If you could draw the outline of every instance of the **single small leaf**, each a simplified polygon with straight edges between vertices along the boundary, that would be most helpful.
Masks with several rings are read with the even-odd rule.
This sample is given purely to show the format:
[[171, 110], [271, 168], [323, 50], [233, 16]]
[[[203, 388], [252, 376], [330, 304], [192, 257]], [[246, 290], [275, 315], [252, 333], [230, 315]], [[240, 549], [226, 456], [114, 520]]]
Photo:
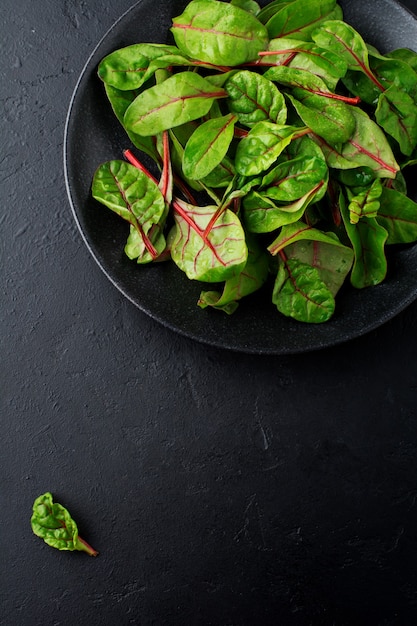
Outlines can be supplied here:
[[397, 140], [403, 154], [410, 157], [417, 145], [417, 105], [415, 100], [404, 91], [400, 89], [394, 84], [382, 93], [379, 98], [375, 116], [378, 123], [386, 132]]
[[260, 11], [260, 7], [258, 3], [254, 0], [231, 0], [230, 4], [241, 8], [250, 13], [251, 13], [256, 16]]
[[388, 232], [387, 244], [411, 243], [417, 240], [417, 203], [402, 193], [393, 189], [383, 187], [380, 203], [380, 207], [377, 218], [378, 223]]
[[265, 194], [258, 191], [252, 191], [244, 198], [243, 203], [245, 225], [250, 233], [262, 233], [271, 232], [285, 225], [294, 223], [301, 219], [306, 209], [316, 198], [320, 194], [323, 187], [325, 188], [326, 183], [322, 181], [296, 201], [286, 204], [279, 205]]
[[34, 534], [43, 539], [49, 545], [60, 550], [68, 551], [72, 551], [76, 550], [85, 552], [91, 556], [97, 556], [98, 552], [92, 548], [89, 544], [79, 537], [77, 525], [66, 508], [64, 508], [61, 504], [53, 502], [53, 497], [49, 491], [35, 499], [33, 506], [33, 513], [31, 519], [31, 526]]
[[[175, 46], [159, 44], [141, 43], [127, 46], [123, 48], [116, 50], [103, 58], [98, 67], [98, 74], [103, 82], [120, 90], [133, 90], [138, 88], [159, 68], [168, 67], [175, 64], [176, 57], [181, 64], [187, 64], [187, 60]], [[166, 61], [155, 64], [152, 68], [152, 62], [167, 56]]]
[[[333, 16], [336, 5], [336, 0], [318, 0], [307, 2], [304, 0], [294, 0], [290, 2], [277, 4], [277, 9], [274, 14], [269, 17], [265, 24], [270, 38], [290, 36], [294, 38], [308, 38], [308, 36], [317, 26], [320, 22]], [[262, 18], [262, 13], [257, 17]]]
[[345, 281], [352, 267], [354, 256], [352, 248], [342, 245], [336, 240], [330, 243], [323, 240], [299, 240], [285, 248], [285, 253], [288, 258], [295, 258], [301, 262], [315, 268], [318, 272], [321, 279], [326, 285], [334, 297], [335, 297]]
[[173, 25], [171, 29], [176, 43], [180, 50], [189, 57], [221, 66], [237, 66], [256, 59], [259, 52], [267, 47], [268, 41], [268, 34], [264, 25], [252, 14], [235, 5], [213, 0], [192, 0], [181, 15], [173, 19]]
[[321, 47], [326, 48], [339, 55], [346, 63], [349, 70], [363, 72], [382, 92], [384, 88], [380, 83], [371, 70], [369, 62], [368, 48], [362, 37], [352, 26], [341, 20], [329, 20], [320, 25], [312, 34], [312, 39]]
[[315, 134], [321, 137], [328, 143], [333, 146], [347, 142], [352, 136], [356, 126], [355, 119], [352, 113], [352, 108], [343, 102], [326, 98], [322, 96], [309, 93], [300, 89], [293, 89], [293, 96], [288, 95], [295, 109], [305, 125], [309, 127]]
[[376, 218], [370, 218], [364, 217], [356, 224], [351, 223], [348, 209], [342, 193], [339, 199], [339, 204], [344, 225], [348, 236], [352, 244], [355, 255], [351, 276], [351, 282], [354, 287], [359, 289], [379, 284], [385, 279], [387, 270], [387, 262], [385, 254], [385, 245], [388, 235], [387, 231], [378, 222]]
[[235, 160], [236, 171], [243, 176], [254, 176], [268, 169], [292, 140], [305, 130], [304, 128], [274, 124], [270, 122], [258, 122], [239, 143], [237, 148]]
[[322, 149], [329, 167], [339, 169], [350, 169], [365, 166], [371, 168], [377, 177], [384, 178], [394, 178], [400, 169], [385, 135], [376, 123], [372, 121], [368, 115], [359, 108], [351, 107], [351, 111], [356, 121], [356, 127], [354, 133], [350, 139], [340, 147], [332, 147], [316, 135], [315, 140]]
[[275, 240], [268, 248], [268, 250], [274, 257], [289, 246], [301, 241], [314, 241], [336, 246], [340, 246], [344, 247], [334, 233], [326, 233], [305, 223], [306, 222], [297, 221], [297, 222], [284, 226]]
[[[328, 169], [325, 160], [316, 157], [304, 156], [298, 156], [293, 159], [287, 160], [283, 160], [263, 177], [260, 186], [263, 194], [276, 201], [289, 202], [296, 200], [308, 193], [322, 181], [327, 182], [328, 178]], [[316, 201], [322, 197], [326, 190], [326, 185], [322, 185], [320, 197], [316, 195]]]
[[214, 206], [197, 207], [178, 200], [174, 204], [174, 213], [175, 225], [169, 234], [168, 241], [172, 258], [179, 268], [184, 271], [189, 279], [207, 282], [221, 282], [238, 274], [246, 264], [248, 254], [245, 239], [245, 234], [239, 219], [232, 211]]
[[287, 110], [284, 96], [272, 82], [260, 74], [246, 70], [237, 71], [226, 83], [225, 88], [229, 96], [228, 100], [229, 110], [238, 116], [239, 121], [244, 125], [251, 127], [256, 123], [262, 121], [268, 121], [279, 124], [285, 124], [287, 117]]
[[149, 136], [199, 118], [207, 114], [215, 99], [226, 97], [227, 93], [223, 89], [214, 87], [210, 82], [194, 72], [185, 71], [172, 76], [161, 83], [154, 86], [139, 94], [125, 112], [124, 123], [127, 129], [140, 135]]
[[349, 202], [348, 207], [351, 224], [355, 224], [364, 217], [373, 218], [377, 216], [380, 205], [380, 199], [383, 188], [380, 179], [376, 179], [367, 187], [355, 194], [348, 189], [347, 190], [348, 198]]
[[234, 135], [234, 126], [238, 118], [230, 112], [227, 116], [210, 119], [198, 126], [187, 142], [183, 156], [182, 168], [186, 177], [196, 180], [202, 179], [212, 172], [225, 158]]
[[278, 272], [274, 287], [272, 300], [282, 314], [299, 321], [311, 323], [322, 323], [328, 321], [334, 313], [335, 307], [335, 300], [330, 290], [321, 279], [317, 269], [295, 259], [284, 259], [280, 257]]
[[167, 211], [165, 200], [156, 183], [151, 180], [144, 172], [124, 161], [115, 160], [102, 164], [95, 172], [92, 185], [92, 194], [95, 199], [109, 208], [131, 224], [131, 230], [125, 251], [129, 258], [136, 258], [138, 263], [147, 263], [156, 259], [165, 249], [165, 240], [163, 232]]

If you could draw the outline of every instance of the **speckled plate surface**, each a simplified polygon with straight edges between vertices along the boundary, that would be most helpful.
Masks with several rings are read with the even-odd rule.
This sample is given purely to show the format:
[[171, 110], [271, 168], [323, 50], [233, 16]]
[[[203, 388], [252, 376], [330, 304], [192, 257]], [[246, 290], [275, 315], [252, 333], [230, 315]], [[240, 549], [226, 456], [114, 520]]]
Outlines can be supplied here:
[[[112, 283], [141, 310], [159, 322], [179, 333], [204, 343], [241, 352], [264, 354], [285, 354], [306, 352], [342, 343], [364, 334], [386, 322], [410, 304], [417, 296], [417, 246], [393, 252], [389, 257], [389, 270], [386, 282], [376, 287], [360, 291], [345, 287], [338, 296], [336, 312], [332, 320], [322, 325], [310, 325], [296, 322], [280, 315], [270, 301], [270, 290], [266, 289], [242, 301], [236, 313], [230, 317], [218, 311], [199, 309], [196, 304], [201, 288], [200, 284], [188, 280], [173, 263], [139, 266], [126, 257], [123, 250], [128, 232], [128, 224], [93, 200], [90, 193], [91, 182], [95, 169], [101, 162], [121, 157], [123, 149], [130, 147], [128, 138], [115, 119], [105, 98], [102, 85], [96, 74], [98, 62], [112, 50], [141, 41], [164, 42], [173, 16], [180, 14], [187, 2], [159, 0], [142, 0], [136, 4], [113, 25], [92, 53], [81, 74], [70, 104], [65, 132], [64, 153], [65, 178], [72, 211], [85, 242], [94, 258]], [[341, 2], [346, 20], [356, 28], [366, 40], [384, 52], [400, 47], [417, 48], [417, 20], [409, 11], [392, 0], [375, 0], [368, 4], [360, 0], [348, 0]], [[417, 199], [416, 189], [410, 194]]]

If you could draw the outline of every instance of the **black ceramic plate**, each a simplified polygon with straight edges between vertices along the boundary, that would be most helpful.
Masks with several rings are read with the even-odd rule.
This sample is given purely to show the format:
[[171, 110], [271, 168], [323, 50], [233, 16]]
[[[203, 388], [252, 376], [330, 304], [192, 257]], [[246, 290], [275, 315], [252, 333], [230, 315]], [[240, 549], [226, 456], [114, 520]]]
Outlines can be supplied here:
[[[417, 297], [417, 245], [390, 255], [388, 277], [382, 285], [364, 290], [344, 289], [338, 296], [336, 312], [331, 321], [321, 325], [307, 325], [283, 317], [270, 302], [270, 291], [265, 290], [242, 301], [236, 313], [230, 317], [218, 311], [199, 309], [196, 304], [202, 285], [188, 280], [172, 262], [142, 266], [128, 260], [123, 251], [128, 227], [124, 221], [94, 201], [90, 194], [91, 181], [96, 168], [101, 162], [122, 156], [122, 150], [130, 146], [128, 139], [111, 112], [96, 72], [99, 61], [109, 52], [132, 43], [165, 41], [172, 17], [181, 13], [187, 2], [179, 0], [142, 0], [136, 4], [115, 23], [90, 56], [77, 84], [70, 106], [66, 125], [64, 155], [66, 183], [72, 209], [79, 228], [92, 255], [113, 284], [142, 311], [171, 329], [201, 342], [242, 352], [272, 354], [300, 353], [333, 345], [358, 337], [382, 324], [397, 314]], [[400, 47], [416, 48], [417, 43], [417, 22], [414, 16], [393, 0], [374, 0], [368, 3], [361, 0], [348, 0], [341, 2], [346, 20], [360, 32], [365, 40], [384, 52]]]

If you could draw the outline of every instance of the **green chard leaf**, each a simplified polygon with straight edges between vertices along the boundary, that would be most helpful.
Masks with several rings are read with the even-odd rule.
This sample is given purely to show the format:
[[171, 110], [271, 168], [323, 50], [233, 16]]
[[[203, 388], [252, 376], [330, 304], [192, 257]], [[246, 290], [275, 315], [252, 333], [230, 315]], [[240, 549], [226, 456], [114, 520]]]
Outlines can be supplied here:
[[230, 0], [230, 4], [238, 7], [256, 16], [260, 11], [260, 7], [258, 3], [254, 0]]
[[408, 93], [399, 89], [397, 85], [392, 85], [379, 96], [378, 105], [375, 113], [378, 124], [390, 135], [398, 141], [402, 153], [407, 156], [411, 156], [417, 145], [417, 107], [416, 100], [411, 97]]
[[323, 190], [326, 186], [325, 180], [319, 182], [305, 194], [298, 199], [290, 203], [279, 205], [266, 194], [258, 191], [250, 191], [243, 201], [243, 212], [245, 224], [249, 232], [258, 233], [262, 233], [271, 232], [285, 225], [296, 222], [301, 219], [307, 207], [319, 197], [323, 196]]
[[212, 63], [219, 66], [237, 66], [256, 59], [259, 52], [267, 47], [268, 41], [268, 34], [266, 28], [254, 15], [235, 5], [213, 0], [192, 0], [181, 15], [173, 19], [173, 25], [171, 29], [177, 46], [183, 53], [192, 58]]
[[286, 258], [295, 258], [317, 270], [321, 279], [335, 297], [341, 287], [352, 267], [354, 256], [353, 250], [349, 247], [342, 244], [334, 233], [325, 233], [302, 222], [296, 223], [283, 227], [278, 237], [268, 249], [274, 256], [285, 250]]
[[131, 224], [130, 233], [125, 251], [129, 258], [136, 259], [138, 263], [148, 263], [158, 258], [165, 249], [166, 245], [163, 230], [167, 214], [167, 209], [164, 197], [157, 185], [144, 172], [124, 161], [114, 160], [103, 164], [97, 169], [93, 179], [92, 194], [95, 199], [109, 208]]
[[190, 63], [180, 52], [176, 46], [158, 44], [143, 43], [132, 45], [116, 50], [105, 57], [100, 63], [98, 69], [98, 74], [103, 82], [120, 90], [134, 90], [140, 87], [154, 74], [157, 69], [164, 68], [179, 64], [182, 65], [189, 65]]
[[[340, 10], [337, 6], [336, 0], [311, 0], [309, 3], [304, 0], [294, 0], [290, 2], [280, 3], [273, 3], [269, 10], [260, 13], [258, 17], [267, 27], [269, 36], [271, 39], [279, 37], [291, 36], [292, 38], [303, 39], [308, 39], [311, 33], [321, 21], [329, 19], [336, 15], [340, 16]], [[269, 17], [266, 21], [264, 17]]]
[[354, 287], [359, 289], [379, 284], [385, 279], [387, 268], [387, 262], [385, 254], [385, 245], [388, 235], [387, 231], [378, 222], [376, 218], [365, 217], [359, 220], [356, 224], [352, 224], [350, 220], [350, 214], [345, 200], [343, 194], [340, 194], [339, 204], [344, 225], [348, 236], [352, 244], [355, 255], [351, 276], [351, 283]]
[[377, 217], [378, 222], [388, 233], [387, 244], [410, 243], [417, 241], [417, 203], [397, 190], [386, 187], [383, 187], [380, 202], [380, 208]]
[[233, 74], [225, 84], [225, 88], [229, 96], [228, 103], [230, 111], [237, 115], [240, 123], [247, 126], [251, 127], [258, 122], [263, 121], [268, 121], [279, 124], [285, 124], [287, 117], [287, 110], [284, 96], [272, 82], [260, 74], [246, 70], [242, 70]]
[[362, 72], [374, 83], [376, 87], [382, 91], [384, 88], [370, 69], [368, 48], [362, 37], [352, 26], [341, 20], [329, 20], [320, 25], [312, 34], [312, 39], [321, 47], [326, 48], [339, 55], [346, 62], [348, 70]]
[[77, 525], [70, 515], [67, 509], [58, 503], [54, 503], [52, 495], [49, 491], [35, 499], [33, 507], [33, 513], [31, 519], [31, 526], [34, 534], [43, 539], [49, 545], [63, 551], [83, 551], [92, 556], [97, 556], [98, 552], [92, 548], [89, 544], [79, 537]]
[[185, 71], [171, 76], [161, 83], [154, 86], [141, 93], [137, 97], [127, 109], [124, 118], [124, 124], [128, 130], [144, 136], [154, 135], [158, 133], [186, 123], [204, 116], [208, 113], [214, 101], [219, 98], [227, 97], [227, 92], [220, 88], [216, 87], [199, 75], [193, 72]]
[[370, 168], [379, 178], [394, 178], [400, 168], [396, 161], [391, 148], [383, 132], [375, 122], [363, 111], [355, 107], [350, 107], [356, 121], [356, 128], [351, 138], [340, 147], [332, 147], [316, 134], [315, 139], [325, 155], [328, 166], [337, 169], [350, 169], [365, 166]]
[[289, 144], [292, 140], [303, 133], [306, 129], [301, 127], [297, 127], [285, 125], [280, 125], [265, 121], [256, 123], [246, 136], [242, 138], [238, 145], [235, 159], [236, 171], [243, 176], [253, 176], [267, 170], [276, 160], [281, 153]]
[[310, 323], [322, 323], [328, 321], [333, 315], [335, 308], [335, 301], [331, 292], [320, 277], [317, 269], [294, 258], [286, 258], [278, 256], [279, 267], [273, 291], [272, 301], [281, 313], [298, 321]]
[[168, 241], [172, 258], [179, 268], [184, 271], [189, 279], [207, 282], [221, 282], [237, 275], [246, 264], [248, 253], [245, 241], [245, 234], [239, 219], [233, 212], [227, 209], [220, 209], [216, 206], [197, 207], [178, 200], [174, 204], [174, 213], [175, 225], [169, 234]]
[[226, 281], [224, 285], [223, 292], [213, 291], [202, 291], [197, 305], [204, 309], [210, 307], [221, 310], [228, 314], [232, 314], [237, 309], [239, 301], [244, 297], [258, 290], [265, 282], [267, 278], [269, 270], [269, 262], [268, 255], [253, 236], [249, 235], [246, 238], [248, 253], [247, 263], [240, 273]]
[[238, 118], [230, 112], [227, 116], [210, 119], [200, 125], [193, 133], [188, 140], [184, 150], [182, 166], [183, 171], [186, 177], [196, 180], [202, 179], [210, 174], [225, 158], [234, 135], [234, 126]]

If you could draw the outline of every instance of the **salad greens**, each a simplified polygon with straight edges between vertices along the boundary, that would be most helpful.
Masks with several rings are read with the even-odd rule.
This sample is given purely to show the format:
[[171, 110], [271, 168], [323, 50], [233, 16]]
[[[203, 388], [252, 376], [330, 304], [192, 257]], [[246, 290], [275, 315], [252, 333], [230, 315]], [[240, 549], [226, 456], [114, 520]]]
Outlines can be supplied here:
[[116, 50], [101, 60], [98, 69], [110, 106], [139, 155], [125, 149], [124, 158], [100, 164], [92, 181], [92, 196], [128, 222], [131, 228], [125, 248], [126, 256], [140, 264], [171, 260], [191, 279], [206, 283], [196, 304], [233, 314], [242, 298], [270, 283], [272, 302], [282, 314], [303, 322], [324, 323], [334, 314], [336, 295], [347, 281], [358, 290], [381, 283], [387, 274], [387, 244], [409, 244], [417, 240], [417, 203], [407, 196], [406, 172], [417, 163], [417, 52], [401, 48], [384, 55], [364, 41], [360, 33], [344, 21], [342, 7], [334, 0], [274, 0], [263, 7], [253, 0], [191, 0], [180, 15], [172, 19], [171, 43], [138, 43]]
[[68, 512], [61, 504], [53, 502], [53, 498], [51, 493], [47, 492], [35, 499], [33, 507], [33, 513], [31, 519], [31, 524], [34, 534], [40, 537], [49, 545], [60, 550], [67, 550], [72, 551], [76, 550], [83, 551], [92, 556], [97, 556], [98, 552], [92, 548], [89, 544], [79, 537], [77, 525]]

